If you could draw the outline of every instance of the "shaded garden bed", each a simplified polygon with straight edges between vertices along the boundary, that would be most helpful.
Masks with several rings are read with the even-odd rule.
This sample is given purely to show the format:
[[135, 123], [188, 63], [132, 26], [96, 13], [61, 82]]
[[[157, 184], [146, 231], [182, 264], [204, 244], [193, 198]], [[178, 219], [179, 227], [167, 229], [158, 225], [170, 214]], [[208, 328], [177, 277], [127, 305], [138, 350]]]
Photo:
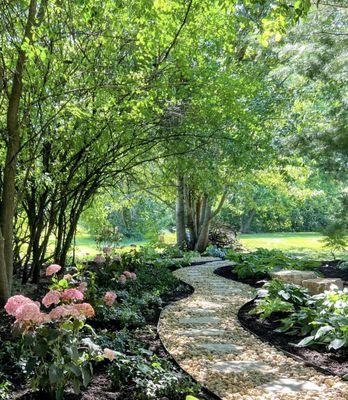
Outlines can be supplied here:
[[[348, 284], [348, 269], [340, 269], [338, 266], [341, 260], [337, 260], [333, 261], [323, 261], [321, 266], [320, 266], [312, 270], [317, 272], [326, 278], [339, 278], [343, 280]], [[266, 274], [263, 279], [257, 278], [253, 278], [243, 279], [239, 278], [237, 274], [233, 270], [233, 266], [222, 266], [224, 267], [217, 268], [214, 272], [216, 275], [239, 282], [244, 283], [256, 288], [262, 287], [264, 282], [270, 279], [270, 276]]]
[[[182, 370], [161, 343], [157, 330], [157, 325], [162, 308], [171, 303], [187, 297], [193, 293], [193, 289], [190, 285], [180, 282], [176, 290], [171, 293], [164, 294], [162, 297], [162, 306], [154, 309], [152, 314], [145, 326], [138, 329], [132, 328], [128, 329], [131, 340], [162, 359], [166, 360], [174, 365], [176, 369], [190, 378], [188, 374]], [[70, 400], [109, 400], [113, 399], [118, 400], [134, 400], [134, 387], [130, 384], [122, 387], [122, 390], [117, 391], [110, 388], [110, 378], [107, 373], [108, 362], [102, 362], [95, 365], [93, 377], [88, 387], [79, 394], [74, 394], [72, 388], [68, 388], [63, 399]], [[24, 383], [24, 376], [20, 374], [18, 369], [18, 376], [13, 379], [14, 389], [12, 392], [16, 399], [27, 400], [47, 400], [47, 393], [32, 392]], [[11, 339], [11, 319], [1, 313], [0, 326], [0, 334], [1, 344]], [[204, 388], [195, 392], [195, 396], [202, 400], [211, 400], [219, 398]], [[117, 323], [113, 324], [94, 324], [97, 334], [102, 335], [101, 329], [116, 330]], [[157, 399], [164, 400], [183, 400], [187, 396], [178, 394], [178, 396], [168, 398], [163, 396]], [[132, 348], [126, 348], [126, 353], [132, 354]], [[0, 345], [0, 352], [2, 350]]]
[[301, 360], [311, 366], [315, 367], [324, 373], [341, 376], [348, 374], [348, 349], [344, 349], [328, 351], [323, 346], [311, 347], [296, 347], [294, 344], [299, 342], [304, 337], [298, 336], [283, 334], [273, 331], [280, 326], [279, 319], [285, 316], [280, 314], [273, 314], [270, 319], [263, 321], [259, 319], [256, 315], [250, 315], [249, 312], [255, 308], [255, 299], [241, 307], [238, 313], [238, 318], [241, 325], [265, 342], [275, 346], [289, 355]]
[[339, 264], [342, 260], [335, 260], [333, 261], [328, 261], [322, 262], [322, 265], [316, 269], [319, 272], [324, 276], [328, 278], [340, 278], [348, 283], [348, 268], [344, 269], [339, 268]]
[[224, 266], [218, 268], [214, 270], [214, 274], [215, 274], [224, 278], [240, 282], [246, 284], [247, 284], [253, 287], [258, 288], [262, 287], [265, 281], [271, 278], [267, 274], [263, 279], [249, 278], [245, 279], [239, 278], [237, 274], [233, 271], [233, 266]]

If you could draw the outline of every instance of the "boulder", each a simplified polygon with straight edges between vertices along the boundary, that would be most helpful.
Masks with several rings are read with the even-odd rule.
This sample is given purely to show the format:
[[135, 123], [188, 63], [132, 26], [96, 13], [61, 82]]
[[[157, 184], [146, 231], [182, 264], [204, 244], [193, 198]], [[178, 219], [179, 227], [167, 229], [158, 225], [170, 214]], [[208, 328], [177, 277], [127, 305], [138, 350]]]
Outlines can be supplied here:
[[273, 278], [279, 279], [288, 283], [296, 284], [297, 285], [301, 285], [304, 280], [316, 279], [318, 277], [315, 272], [311, 271], [291, 270], [283, 270], [276, 272], [272, 273]]
[[307, 279], [302, 282], [302, 285], [307, 288], [310, 294], [313, 295], [321, 293], [327, 290], [330, 290], [331, 286], [332, 285], [333, 285], [337, 286], [339, 290], [343, 290], [343, 281], [339, 278], [318, 278], [314, 279]]

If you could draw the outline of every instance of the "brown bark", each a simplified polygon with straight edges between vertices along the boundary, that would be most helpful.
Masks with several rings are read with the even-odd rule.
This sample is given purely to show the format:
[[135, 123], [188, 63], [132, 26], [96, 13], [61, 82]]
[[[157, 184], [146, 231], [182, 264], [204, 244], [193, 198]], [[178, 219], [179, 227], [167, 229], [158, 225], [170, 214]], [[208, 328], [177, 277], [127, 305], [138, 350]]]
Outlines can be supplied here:
[[256, 213], [256, 211], [257, 210], [253, 209], [251, 210], [250, 210], [247, 216], [247, 218], [245, 222], [244, 223], [244, 218], [241, 219], [241, 233], [247, 233], [250, 231], [250, 227]]
[[180, 173], [178, 176], [177, 188], [176, 205], [176, 229], [177, 245], [180, 249], [184, 249], [186, 245], [185, 222], [185, 216], [184, 193], [184, 178]]
[[[3, 306], [10, 295], [9, 286], [7, 280], [6, 268], [0, 268], [0, 304]], [[5, 265], [4, 254], [4, 239], [0, 228], [0, 265]]]
[[[12, 285], [13, 273], [13, 242], [16, 187], [15, 189], [17, 157], [20, 147], [20, 136], [19, 109], [23, 88], [23, 76], [26, 59], [25, 51], [20, 47], [18, 51], [18, 56], [13, 77], [13, 81], [8, 103], [6, 124], [7, 132], [7, 145], [5, 163], [3, 175], [3, 185], [0, 215], [0, 227], [3, 235], [0, 258], [0, 264], [1, 276], [7, 276], [0, 288], [0, 297], [3, 303], [10, 294]], [[26, 40], [32, 43], [32, 29], [35, 23], [36, 7], [36, 0], [30, 0], [29, 9], [24, 33], [23, 42]]]
[[212, 218], [211, 205], [209, 204], [209, 200], [207, 196], [205, 195], [203, 199], [204, 209], [204, 215], [202, 215], [202, 219], [199, 230], [199, 234], [195, 245], [195, 250], [201, 253], [204, 252], [208, 244], [210, 223]]

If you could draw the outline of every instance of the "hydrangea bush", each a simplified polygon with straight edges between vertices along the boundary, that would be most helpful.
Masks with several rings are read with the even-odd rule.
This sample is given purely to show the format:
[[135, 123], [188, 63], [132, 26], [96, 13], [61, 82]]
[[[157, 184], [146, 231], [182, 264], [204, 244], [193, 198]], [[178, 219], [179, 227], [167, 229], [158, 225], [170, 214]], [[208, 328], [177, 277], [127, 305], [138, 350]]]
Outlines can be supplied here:
[[[86, 322], [86, 318], [92, 318], [95, 314], [94, 309], [90, 303], [84, 302], [85, 283], [75, 281], [71, 275], [65, 275], [63, 279], [59, 280], [56, 275], [62, 268], [58, 265], [50, 265], [46, 271], [46, 276], [52, 276], [52, 284], [48, 293], [42, 298], [41, 302], [36, 302], [22, 295], [15, 295], [8, 300], [5, 306], [6, 312], [15, 318], [14, 327], [16, 332], [21, 336], [23, 344], [23, 353], [25, 357], [25, 370], [31, 382], [32, 387], [46, 393], [46, 398], [62, 399], [64, 395], [64, 390], [68, 383], [72, 384], [75, 392], [79, 393], [82, 385], [87, 387], [92, 375], [92, 360], [101, 360], [105, 357], [110, 358], [110, 354], [107, 350], [103, 353], [99, 347], [93, 343], [86, 333], [94, 333], [92, 329]], [[116, 298], [116, 294], [108, 291], [103, 298], [108, 307], [112, 305]]]

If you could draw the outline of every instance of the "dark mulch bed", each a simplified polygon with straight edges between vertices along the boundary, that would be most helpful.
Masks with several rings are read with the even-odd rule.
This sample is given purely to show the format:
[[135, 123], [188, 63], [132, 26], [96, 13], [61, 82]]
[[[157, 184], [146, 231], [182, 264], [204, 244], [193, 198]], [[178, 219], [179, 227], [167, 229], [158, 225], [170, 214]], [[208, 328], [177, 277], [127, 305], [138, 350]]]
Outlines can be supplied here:
[[273, 315], [270, 320], [263, 321], [259, 319], [254, 315], [248, 314], [255, 306], [254, 300], [241, 307], [238, 314], [238, 318], [242, 326], [256, 335], [264, 341], [273, 345], [285, 352], [301, 359], [310, 365], [314, 366], [325, 373], [341, 376], [348, 374], [348, 349], [342, 349], [335, 351], [327, 351], [324, 347], [298, 348], [291, 343], [297, 343], [303, 338], [299, 336], [287, 335], [283, 333], [274, 332], [274, 330], [280, 326], [279, 319], [285, 316], [284, 314]]
[[253, 287], [258, 288], [262, 287], [266, 280], [267, 280], [271, 277], [267, 276], [266, 276], [262, 279], [248, 278], [250, 279], [243, 279], [239, 278], [237, 274], [233, 272], [233, 267], [229, 266], [223, 266], [225, 267], [220, 267], [214, 270], [214, 274], [215, 274], [222, 277], [243, 283], [247, 284]]
[[340, 269], [338, 266], [341, 261], [339, 260], [336, 260], [332, 261], [327, 261], [323, 262], [321, 266], [316, 269], [316, 271], [320, 272], [324, 276], [328, 278], [340, 278], [345, 281], [348, 282], [348, 268], [346, 269]]
[[[341, 260], [336, 260], [334, 261], [323, 261], [320, 267], [315, 268], [315, 271], [319, 273], [323, 276], [327, 278], [340, 278], [345, 281], [347, 286], [348, 282], [348, 269], [341, 269], [337, 267]], [[244, 283], [256, 288], [262, 287], [265, 281], [269, 280], [271, 278], [267, 275], [262, 279], [257, 279], [253, 278], [247, 279], [240, 279], [233, 271], [233, 266], [226, 266], [218, 268], [213, 272], [217, 275], [229, 279]]]
[[[133, 400], [132, 387], [126, 387], [120, 392], [110, 391], [110, 381], [107, 375], [106, 370], [107, 363], [102, 363], [95, 366], [95, 372], [89, 386], [80, 395], [76, 395], [70, 391], [66, 393], [64, 399], [69, 400]], [[161, 309], [156, 309], [153, 317], [144, 328], [134, 332], [134, 338], [141, 343], [143, 347], [149, 349], [160, 357], [164, 357], [176, 364], [172, 357], [168, 354], [161, 342], [157, 332], [157, 325], [160, 315]], [[163, 307], [171, 303], [187, 297], [193, 293], [193, 288], [189, 285], [181, 282], [177, 287], [176, 291], [163, 297]], [[17, 399], [24, 400], [47, 400], [47, 394], [36, 393], [32, 393], [28, 388], [24, 387], [21, 390], [18, 386], [18, 390], [15, 393]], [[11, 319], [1, 314], [0, 323], [0, 340], [10, 340], [10, 333]], [[211, 400], [219, 398], [202, 388], [201, 392], [195, 395], [202, 400]], [[171, 400], [163, 396], [160, 400]]]

